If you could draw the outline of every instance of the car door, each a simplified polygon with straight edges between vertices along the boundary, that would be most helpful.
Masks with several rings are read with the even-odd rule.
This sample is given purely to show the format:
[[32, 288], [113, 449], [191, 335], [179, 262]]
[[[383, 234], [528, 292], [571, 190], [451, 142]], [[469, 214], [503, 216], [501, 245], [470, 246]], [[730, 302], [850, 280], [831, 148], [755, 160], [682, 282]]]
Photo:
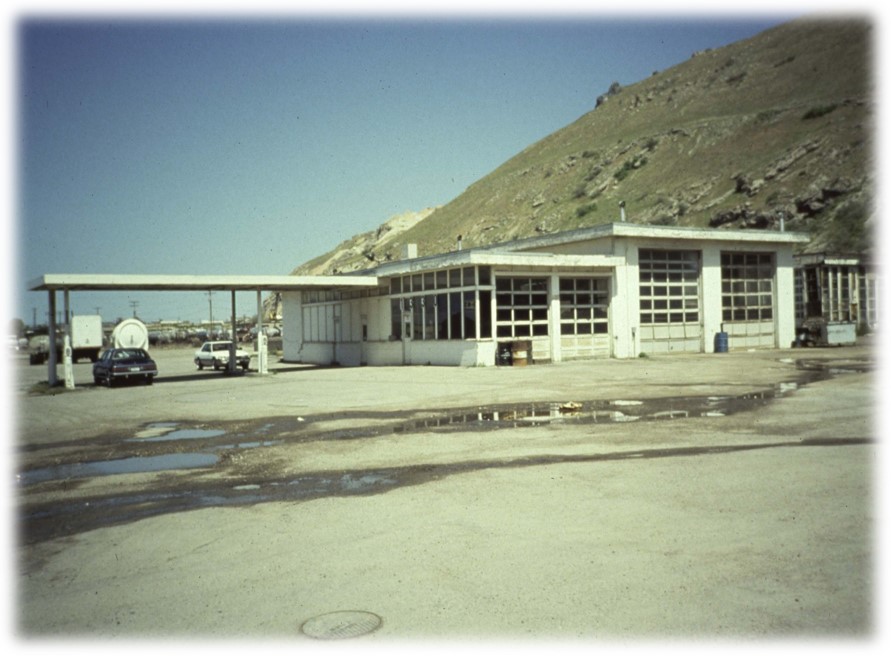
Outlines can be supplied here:
[[112, 350], [107, 350], [100, 359], [99, 364], [99, 372], [104, 379], [110, 377], [111, 365], [111, 361], [114, 351]]

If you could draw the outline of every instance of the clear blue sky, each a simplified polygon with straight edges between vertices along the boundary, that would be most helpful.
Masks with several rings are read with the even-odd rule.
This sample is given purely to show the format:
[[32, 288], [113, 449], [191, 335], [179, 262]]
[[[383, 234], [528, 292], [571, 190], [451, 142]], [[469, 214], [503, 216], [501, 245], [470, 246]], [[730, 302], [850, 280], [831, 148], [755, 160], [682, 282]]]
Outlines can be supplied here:
[[[688, 59], [694, 51], [742, 40], [788, 19], [789, 15], [693, 16], [681, 20], [607, 17], [590, 14], [569, 18], [413, 19], [403, 16], [309, 18], [304, 16], [175, 19], [86, 16], [63, 19], [19, 17], [16, 27], [16, 174], [17, 281], [13, 312], [30, 325], [35, 307], [39, 323], [45, 322], [46, 293], [24, 292], [27, 281], [45, 273], [284, 274], [355, 234], [375, 228], [394, 214], [444, 204], [522, 149], [589, 112], [614, 80], [626, 86]], [[209, 301], [204, 294], [77, 293], [70, 296], [74, 313], [100, 312], [107, 321], [132, 315], [133, 300], [142, 319], [207, 319]], [[255, 313], [255, 295], [239, 295], [239, 315]], [[228, 295], [215, 294], [214, 316], [228, 314]]]

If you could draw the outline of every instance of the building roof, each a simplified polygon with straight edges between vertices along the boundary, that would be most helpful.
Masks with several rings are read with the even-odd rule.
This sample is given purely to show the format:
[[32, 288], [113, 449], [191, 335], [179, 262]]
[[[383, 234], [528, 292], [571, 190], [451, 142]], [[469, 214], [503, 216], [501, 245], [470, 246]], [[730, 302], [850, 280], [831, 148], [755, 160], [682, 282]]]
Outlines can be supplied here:
[[506, 250], [513, 251], [559, 245], [581, 241], [587, 241], [614, 237], [625, 238], [644, 238], [686, 240], [727, 241], [732, 242], [788, 244], [807, 243], [811, 238], [803, 233], [766, 230], [733, 230], [729, 229], [647, 225], [621, 222], [522, 239], [486, 247], [490, 250]]
[[469, 265], [509, 265], [540, 267], [581, 268], [613, 267], [626, 263], [622, 256], [556, 254], [531, 250], [564, 245], [575, 242], [614, 238], [717, 241], [742, 243], [781, 244], [807, 243], [810, 237], [802, 233], [756, 230], [741, 230], [645, 225], [629, 223], [611, 223], [592, 227], [437, 254], [385, 263], [356, 273], [369, 275], [390, 276], [426, 270]]
[[477, 265], [487, 265], [505, 267], [511, 266], [522, 267], [539, 267], [567, 269], [577, 268], [590, 269], [609, 269], [625, 263], [625, 259], [621, 256], [564, 254], [525, 252], [500, 252], [477, 249], [470, 249], [442, 254], [384, 263], [372, 270], [374, 274], [382, 277], [407, 274], [436, 269]]
[[379, 286], [379, 276], [389, 276], [447, 267], [477, 265], [608, 269], [625, 263], [621, 256], [564, 254], [530, 251], [575, 242], [611, 238], [646, 238], [672, 240], [703, 240], [742, 243], [793, 244], [809, 242], [809, 237], [802, 233], [756, 230], [733, 230], [633, 224], [622, 222], [528, 238], [487, 246], [385, 263], [374, 268], [349, 274], [316, 276], [101, 274], [46, 274], [29, 282], [28, 289], [32, 291], [53, 290], [127, 291], [134, 290], [159, 291], [300, 291], [326, 289], [356, 289], [375, 288]]
[[817, 265], [822, 264], [840, 266], [838, 265], [853, 266], [857, 266], [861, 264], [867, 264], [858, 255], [854, 254], [813, 253], [796, 254], [794, 257], [796, 265], [800, 266]]

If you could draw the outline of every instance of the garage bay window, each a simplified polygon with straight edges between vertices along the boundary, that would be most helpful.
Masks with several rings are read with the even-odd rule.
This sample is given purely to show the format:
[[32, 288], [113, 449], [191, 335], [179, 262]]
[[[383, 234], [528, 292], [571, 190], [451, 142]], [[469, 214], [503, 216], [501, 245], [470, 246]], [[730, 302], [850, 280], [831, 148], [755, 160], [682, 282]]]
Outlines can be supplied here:
[[608, 330], [608, 286], [609, 282], [607, 278], [560, 278], [560, 299], [561, 335], [607, 334]]
[[505, 277], [499, 276], [496, 282], [496, 333], [498, 338], [513, 338], [548, 335], [548, 277]]
[[699, 324], [699, 253], [695, 251], [674, 251], [641, 249], [639, 266], [640, 288], [640, 320], [642, 325], [657, 324]]

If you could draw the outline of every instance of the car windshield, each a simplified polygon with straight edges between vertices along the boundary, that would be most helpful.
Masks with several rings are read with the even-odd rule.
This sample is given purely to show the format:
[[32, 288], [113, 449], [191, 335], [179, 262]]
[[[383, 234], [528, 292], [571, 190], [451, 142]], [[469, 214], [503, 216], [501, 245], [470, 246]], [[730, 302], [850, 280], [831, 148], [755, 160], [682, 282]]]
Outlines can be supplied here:
[[223, 350], [228, 351], [230, 348], [230, 342], [220, 342], [222, 343], [217, 343], [213, 345], [213, 350], [220, 351], [218, 350]]

